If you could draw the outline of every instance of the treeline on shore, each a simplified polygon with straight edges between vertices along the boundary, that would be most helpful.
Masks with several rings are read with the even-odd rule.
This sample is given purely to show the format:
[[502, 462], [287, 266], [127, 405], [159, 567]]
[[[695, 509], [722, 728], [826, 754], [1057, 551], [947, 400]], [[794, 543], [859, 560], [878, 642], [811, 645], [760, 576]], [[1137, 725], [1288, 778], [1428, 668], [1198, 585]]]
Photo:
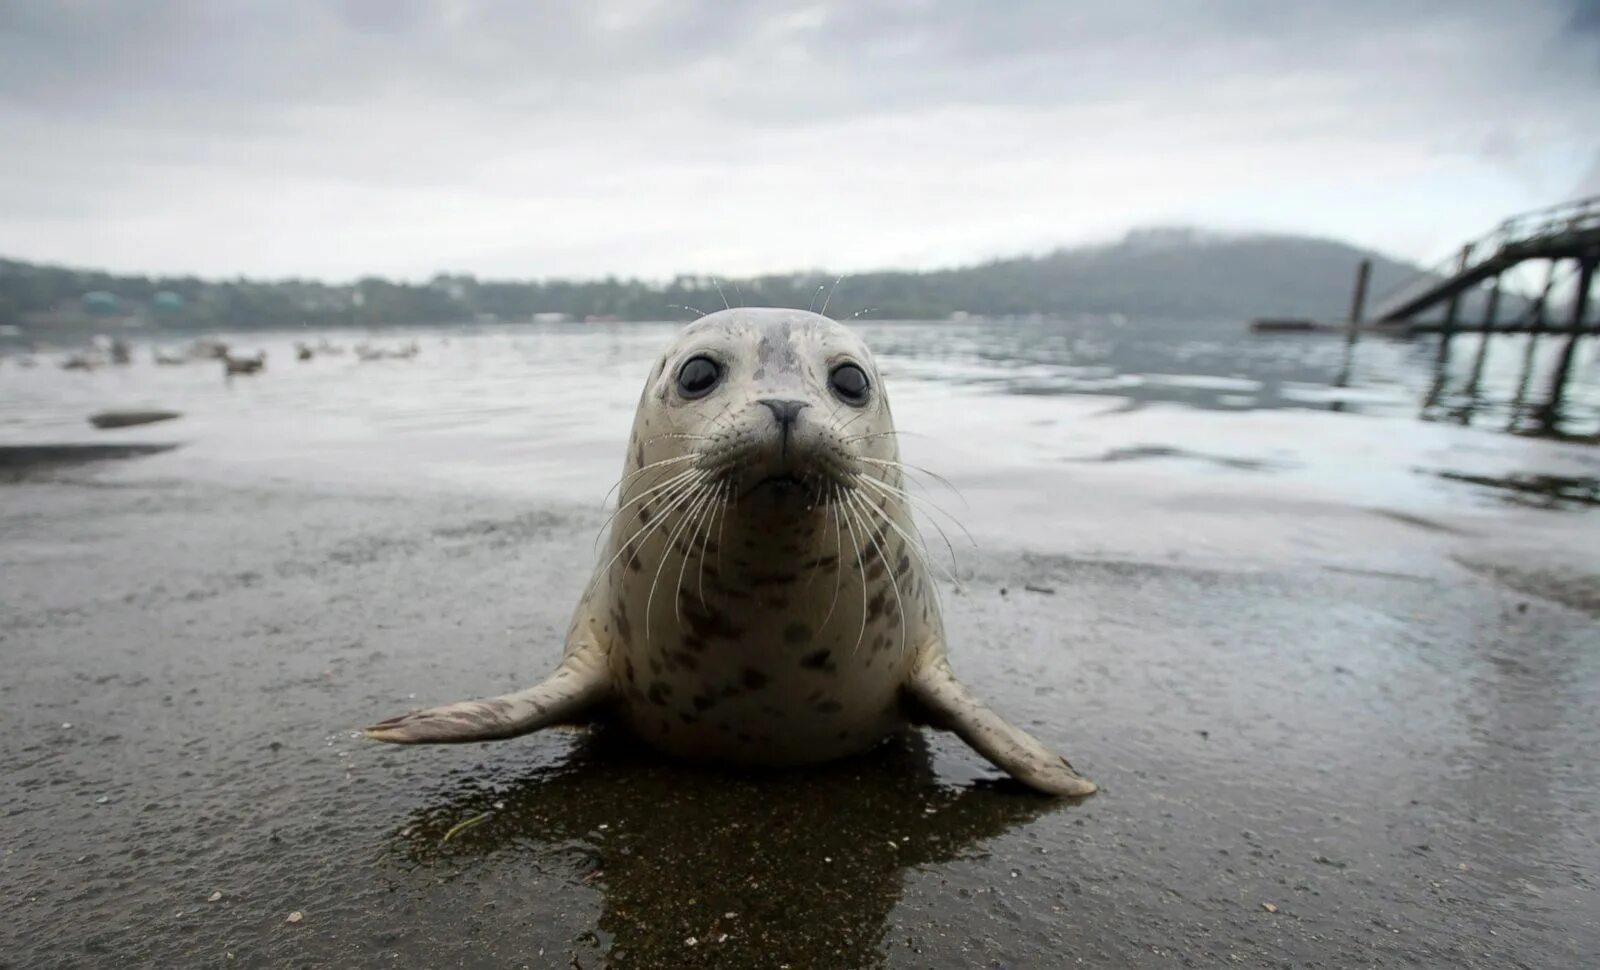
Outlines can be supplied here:
[[734, 279], [685, 274], [666, 281], [631, 279], [505, 281], [446, 273], [416, 284], [371, 277], [340, 285], [306, 280], [255, 281], [124, 275], [0, 259], [0, 324], [32, 329], [85, 321], [138, 318], [174, 328], [193, 330], [427, 324], [480, 321], [684, 319], [731, 304], [806, 307], [829, 299], [828, 314], [840, 319], [863, 313], [879, 319], [940, 319], [960, 314], [987, 317], [1121, 313], [1128, 316], [1240, 319], [1261, 315], [1336, 318], [1344, 312], [1355, 266], [1363, 256], [1375, 259], [1374, 290], [1380, 291], [1416, 274], [1416, 268], [1335, 241], [1284, 235], [1217, 235], [1190, 229], [1136, 230], [1118, 242], [1059, 250], [1048, 255], [1002, 259], [968, 267], [919, 272], [891, 271], [851, 274], [834, 290], [835, 276], [818, 271]]

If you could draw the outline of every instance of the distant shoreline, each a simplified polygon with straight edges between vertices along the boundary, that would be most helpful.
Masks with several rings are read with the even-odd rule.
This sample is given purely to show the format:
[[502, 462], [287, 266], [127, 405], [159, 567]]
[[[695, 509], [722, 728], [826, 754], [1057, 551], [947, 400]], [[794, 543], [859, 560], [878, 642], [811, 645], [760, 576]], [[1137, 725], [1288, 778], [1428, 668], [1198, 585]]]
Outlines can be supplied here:
[[1149, 229], [1132, 232], [1119, 241], [948, 269], [875, 271], [842, 276], [817, 270], [737, 278], [685, 273], [661, 282], [634, 278], [489, 280], [464, 273], [440, 273], [421, 283], [371, 277], [343, 284], [306, 280], [204, 280], [194, 277], [128, 275], [0, 259], [0, 327], [135, 318], [188, 329], [248, 329], [296, 326], [444, 325], [458, 322], [651, 321], [743, 304], [826, 308], [831, 317], [924, 320], [1121, 313], [1131, 317], [1178, 316], [1338, 318], [1347, 304], [1351, 276], [1361, 259], [1373, 259], [1375, 291], [1416, 275], [1418, 267], [1340, 242], [1293, 235], [1222, 235], [1191, 229]]

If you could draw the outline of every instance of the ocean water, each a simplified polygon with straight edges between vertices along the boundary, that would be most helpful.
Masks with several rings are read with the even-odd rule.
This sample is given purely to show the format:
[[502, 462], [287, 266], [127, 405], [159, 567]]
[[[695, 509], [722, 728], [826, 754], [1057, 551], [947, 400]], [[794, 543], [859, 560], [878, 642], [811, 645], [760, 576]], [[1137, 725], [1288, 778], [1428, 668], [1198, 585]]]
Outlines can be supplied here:
[[[855, 323], [878, 356], [903, 439], [903, 455], [954, 483], [970, 507], [970, 489], [988, 497], [968, 524], [1037, 539], [1023, 512], [1064, 490], [1089, 507], [1116, 499], [1166, 501], [1176, 495], [1227, 496], [1237, 501], [1328, 502], [1406, 511], [1471, 513], [1511, 506], [1574, 512], [1593, 504], [1600, 470], [1593, 445], [1514, 434], [1543, 399], [1561, 340], [1545, 338], [1525, 375], [1525, 337], [1494, 338], [1474, 394], [1467, 389], [1478, 338], [1458, 337], [1442, 367], [1436, 341], [1362, 340], [1346, 370], [1346, 346], [1339, 336], [1251, 335], [1233, 322], [1082, 320]], [[225, 379], [216, 361], [157, 367], [152, 351], [180, 349], [187, 337], [148, 333], [135, 341], [132, 364], [89, 371], [61, 370], [62, 352], [0, 361], [0, 443], [173, 442], [184, 447], [149, 464], [155, 472], [505, 491], [560, 501], [599, 500], [621, 469], [622, 447], [649, 364], [679, 323], [468, 327], [360, 332], [288, 332], [221, 335], [239, 354], [267, 351], [267, 367], [258, 375]], [[1586, 340], [1575, 355], [1562, 429], [1575, 436], [1600, 431], [1600, 341]], [[183, 412], [179, 421], [114, 431], [94, 430], [85, 419], [95, 411], [155, 407]], [[414, 359], [361, 362], [350, 349], [361, 343], [396, 348], [415, 340], [420, 351]], [[299, 363], [292, 351], [296, 340], [326, 341], [346, 351]]]

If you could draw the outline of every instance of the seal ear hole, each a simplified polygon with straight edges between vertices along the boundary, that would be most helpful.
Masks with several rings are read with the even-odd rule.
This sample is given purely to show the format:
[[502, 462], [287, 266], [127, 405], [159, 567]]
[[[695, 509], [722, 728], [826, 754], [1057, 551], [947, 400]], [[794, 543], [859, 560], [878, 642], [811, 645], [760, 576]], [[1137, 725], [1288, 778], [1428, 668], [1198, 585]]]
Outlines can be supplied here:
[[829, 376], [830, 389], [843, 402], [860, 407], [866, 403], [870, 395], [871, 384], [864, 370], [858, 365], [852, 362], [843, 362], [833, 368]]
[[677, 384], [680, 394], [687, 399], [696, 399], [704, 396], [716, 387], [723, 375], [723, 367], [710, 357], [699, 355], [688, 359], [678, 370]]

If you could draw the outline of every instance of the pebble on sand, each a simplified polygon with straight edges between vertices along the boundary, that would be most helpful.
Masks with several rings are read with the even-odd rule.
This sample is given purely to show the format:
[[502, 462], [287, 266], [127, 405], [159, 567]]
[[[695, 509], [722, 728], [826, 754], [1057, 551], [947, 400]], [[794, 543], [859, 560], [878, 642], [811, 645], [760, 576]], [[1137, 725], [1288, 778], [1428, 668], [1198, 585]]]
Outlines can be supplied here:
[[1269, 903], [1263, 903], [1262, 908], [1269, 913], [1278, 913], [1278, 908], [1275, 904]]
[[293, 924], [301, 922], [303, 918], [303, 913], [300, 911], [294, 911], [287, 915], [286, 922]]
[[221, 891], [215, 891], [207, 897], [209, 902], [216, 902], [220, 900], [223, 895]]

